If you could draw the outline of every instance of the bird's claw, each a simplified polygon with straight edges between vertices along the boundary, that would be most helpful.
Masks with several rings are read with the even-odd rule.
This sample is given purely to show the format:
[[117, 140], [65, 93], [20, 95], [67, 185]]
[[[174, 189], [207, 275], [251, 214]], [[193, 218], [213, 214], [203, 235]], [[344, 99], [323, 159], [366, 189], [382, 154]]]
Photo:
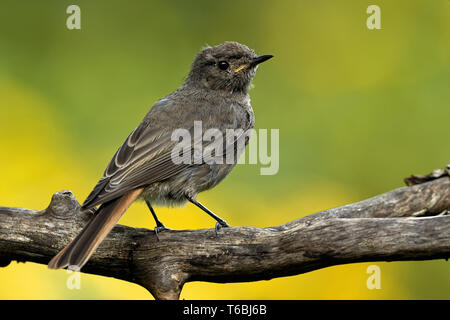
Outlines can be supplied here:
[[220, 230], [222, 228], [227, 228], [231, 226], [229, 225], [225, 222], [227, 221], [221, 220], [217, 222], [215, 227], [216, 235], [218, 234], [218, 230]]
[[166, 227], [162, 224], [157, 226], [154, 229], [155, 234], [158, 241], [160, 240], [158, 236], [158, 233], [168, 230], [173, 230], [171, 229]]

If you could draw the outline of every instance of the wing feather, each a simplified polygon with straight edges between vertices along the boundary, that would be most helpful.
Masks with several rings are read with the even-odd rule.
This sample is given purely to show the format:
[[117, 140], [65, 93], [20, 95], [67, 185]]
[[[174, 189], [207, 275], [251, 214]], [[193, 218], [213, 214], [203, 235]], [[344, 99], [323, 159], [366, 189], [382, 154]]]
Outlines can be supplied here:
[[[162, 99], [153, 108], [137, 128], [130, 134], [122, 145], [113, 156], [102, 177], [82, 205], [82, 209], [89, 209], [117, 198], [136, 188], [143, 187], [155, 182], [162, 181], [172, 177], [191, 165], [187, 163], [175, 163], [172, 159], [173, 148], [180, 142], [171, 140], [173, 129], [182, 127], [188, 116], [179, 110], [186, 110], [178, 105], [170, 104], [167, 99]], [[171, 112], [175, 118], [171, 122], [161, 125], [150, 119], [155, 119], [155, 113], [161, 112], [168, 113], [167, 108], [177, 108]], [[232, 111], [229, 117], [230, 123], [223, 123], [224, 127], [235, 128], [235, 116]], [[226, 140], [220, 155], [225, 157], [225, 152], [230, 141]], [[210, 142], [200, 141], [204, 148], [218, 142]], [[237, 136], [231, 143], [236, 144], [243, 136]], [[189, 130], [194, 140], [193, 125]], [[214, 119], [207, 119], [210, 125], [215, 123]], [[197, 145], [198, 141], [191, 141], [191, 146]], [[230, 108], [226, 108], [226, 113], [230, 112]], [[193, 154], [193, 146], [190, 153]]]
[[[156, 132], [150, 128], [145, 123], [141, 123], [140, 127], [136, 128], [130, 135], [116, 153], [110, 162], [101, 179], [83, 204], [83, 209], [88, 209], [112, 200], [134, 189], [159, 181], [167, 179], [179, 172], [188, 166], [187, 164], [177, 164], [172, 161], [171, 153], [177, 141], [171, 141], [171, 132]], [[137, 131], [140, 137], [135, 136]], [[146, 128], [139, 128], [142, 126], [146, 126]]]

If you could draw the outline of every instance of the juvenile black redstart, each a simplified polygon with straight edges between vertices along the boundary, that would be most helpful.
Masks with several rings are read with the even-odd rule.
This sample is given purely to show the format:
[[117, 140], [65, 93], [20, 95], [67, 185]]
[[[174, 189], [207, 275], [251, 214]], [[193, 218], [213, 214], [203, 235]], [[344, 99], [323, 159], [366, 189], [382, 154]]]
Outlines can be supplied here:
[[[173, 131], [180, 129], [193, 133], [195, 122], [201, 123], [202, 130], [214, 129], [226, 136], [226, 131], [232, 129], [236, 132], [246, 132], [254, 126], [254, 116], [248, 93], [248, 88], [259, 64], [274, 56], [270, 55], [258, 56], [246, 46], [235, 42], [227, 42], [220, 45], [205, 48], [195, 57], [190, 71], [183, 85], [167, 96], [156, 102], [140, 124], [128, 137], [113, 157], [100, 180], [82, 205], [82, 210], [96, 210], [93, 217], [75, 239], [62, 250], [49, 262], [48, 267], [54, 269], [68, 267], [77, 271], [82, 267], [135, 199], [142, 199], [146, 202], [156, 222], [155, 232], [159, 232], [167, 228], [158, 220], [152, 205], [162, 205], [171, 206], [183, 204], [189, 201], [205, 211], [217, 221], [216, 227], [228, 227], [228, 224], [196, 200], [198, 193], [214, 187], [228, 175], [235, 165], [242, 150], [238, 150], [237, 141], [245, 135], [237, 135], [232, 139], [225, 140], [214, 156], [225, 157], [229, 146], [236, 153], [231, 161], [186, 161], [178, 162], [173, 160], [173, 150], [180, 142], [173, 139]], [[195, 150], [195, 144], [207, 147], [211, 145], [211, 141], [195, 138], [195, 133], [191, 148], [182, 150], [190, 160], [192, 156], [188, 151]], [[244, 149], [249, 141], [245, 136]]]

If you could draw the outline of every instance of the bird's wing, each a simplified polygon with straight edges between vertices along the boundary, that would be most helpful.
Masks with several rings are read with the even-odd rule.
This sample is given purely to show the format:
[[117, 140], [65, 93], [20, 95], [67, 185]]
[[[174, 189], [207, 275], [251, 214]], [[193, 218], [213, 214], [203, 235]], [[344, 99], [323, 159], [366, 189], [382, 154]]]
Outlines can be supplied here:
[[112, 158], [102, 177], [83, 204], [83, 209], [89, 209], [101, 204], [112, 200], [132, 190], [155, 182], [164, 180], [178, 173], [189, 165], [182, 163], [178, 164], [172, 161], [171, 153], [178, 141], [171, 141], [172, 130], [156, 129], [152, 129], [147, 121], [143, 121], [128, 137]]
[[[246, 135], [241, 134], [231, 141], [225, 140], [223, 145], [218, 141], [203, 141], [202, 136], [198, 137], [194, 133], [194, 125], [187, 128], [192, 140], [184, 141], [183, 150], [189, 147], [189, 152], [183, 152], [183, 161], [173, 161], [172, 156], [175, 146], [180, 146], [180, 142], [172, 139], [173, 130], [182, 125], [183, 121], [179, 123], [176, 118], [170, 124], [160, 125], [151, 125], [155, 123], [147, 118], [131, 133], [113, 157], [100, 180], [82, 205], [82, 209], [89, 209], [117, 198], [136, 188], [142, 187], [170, 178], [193, 164], [199, 164], [191, 157], [195, 157], [195, 149], [199, 144], [204, 148], [213, 148], [219, 143], [220, 147], [215, 156], [220, 157], [225, 157], [225, 153], [230, 144], [235, 145], [236, 141], [241, 139]], [[151, 119], [155, 119], [154, 115], [159, 112], [168, 112], [163, 108], [154, 108]], [[229, 127], [234, 127], [231, 123], [235, 117], [231, 115]], [[180, 114], [180, 118], [186, 118]]]

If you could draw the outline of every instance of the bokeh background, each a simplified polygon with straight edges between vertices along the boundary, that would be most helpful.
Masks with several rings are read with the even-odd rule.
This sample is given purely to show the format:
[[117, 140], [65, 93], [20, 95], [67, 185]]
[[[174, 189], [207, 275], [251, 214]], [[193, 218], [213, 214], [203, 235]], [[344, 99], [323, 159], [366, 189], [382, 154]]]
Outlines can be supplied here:
[[[450, 0], [420, 1], [309, 1], [291, 0], [269, 1], [104, 1], [51, 1], [1, 0], [0, 8], [0, 205], [44, 209], [55, 191], [70, 189], [82, 202], [97, 181], [115, 151], [156, 100], [171, 92], [183, 82], [195, 54], [205, 45], [214, 45], [230, 40], [245, 43], [259, 54], [274, 54], [275, 58], [259, 67], [251, 93], [257, 128], [280, 129], [280, 171], [272, 176], [259, 175], [260, 165], [241, 165], [218, 187], [198, 197], [233, 225], [265, 227], [282, 224], [313, 212], [357, 201], [403, 186], [402, 178], [413, 173], [427, 173], [450, 162]], [[219, 284], [197, 282], [185, 284], [182, 299], [450, 299], [450, 263], [440, 261], [375, 263], [381, 270], [381, 290], [368, 290], [366, 286], [368, 263], [332, 267], [301, 275], [251, 283]], [[136, 285], [110, 278], [82, 274], [80, 291], [66, 288], [67, 271], [50, 271], [43, 265], [13, 262], [7, 268], [0, 268], [0, 299], [153, 299], [146, 290]], [[157, 209], [161, 219], [170, 228], [210, 228], [215, 223], [204, 213], [189, 205], [178, 209]], [[154, 228], [154, 223], [144, 204], [134, 204], [120, 222], [132, 226]], [[66, 8], [73, 3], [81, 7], [81, 30], [68, 30]], [[381, 30], [368, 30], [366, 8], [373, 3], [381, 7]]]

